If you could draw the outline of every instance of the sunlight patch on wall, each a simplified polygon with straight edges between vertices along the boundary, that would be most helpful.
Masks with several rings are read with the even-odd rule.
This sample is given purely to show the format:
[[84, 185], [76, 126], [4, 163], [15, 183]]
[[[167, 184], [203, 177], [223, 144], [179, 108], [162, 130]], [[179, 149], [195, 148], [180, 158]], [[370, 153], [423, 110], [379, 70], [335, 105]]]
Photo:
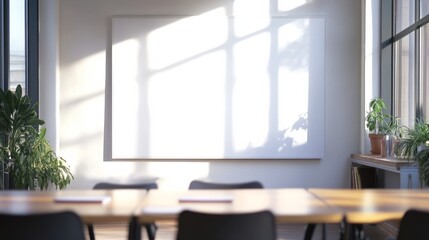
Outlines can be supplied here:
[[235, 0], [233, 5], [234, 25], [233, 24], [235, 36], [239, 37], [243, 37], [248, 35], [257, 33], [257, 32], [269, 27], [270, 21], [270, 16], [269, 18], [270, 10], [270, 2], [266, 0], [254, 0], [250, 1], [246, 0]]
[[245, 0], [235, 0], [233, 4], [233, 15], [237, 17], [249, 16], [252, 17], [264, 17], [269, 18], [270, 10], [270, 1], [266, 0], [251, 0], [253, 1]]
[[226, 64], [226, 56], [224, 51], [216, 51], [156, 74], [148, 79], [148, 99], [150, 128], [149, 133], [149, 149], [151, 157], [164, 158], [173, 158], [178, 155], [187, 158], [194, 158], [199, 156], [208, 155], [221, 158], [224, 152], [225, 84]]
[[303, 145], [308, 142], [308, 119], [308, 89], [309, 85], [308, 80], [309, 75], [305, 72], [294, 72], [284, 68], [279, 69], [279, 75], [282, 80], [279, 80], [279, 84], [278, 91], [284, 93], [279, 95], [279, 103], [278, 107], [279, 115], [278, 129], [282, 134], [281, 136], [284, 140], [284, 145], [281, 145], [278, 151], [284, 151], [285, 147], [291, 148]]
[[239, 37], [244, 37], [248, 35], [256, 33], [268, 27], [270, 23], [270, 19], [266, 17], [250, 16], [238, 16], [240, 17], [235, 17], [234, 26], [234, 31], [236, 36]]
[[278, 110], [279, 114], [278, 129], [285, 142], [277, 149], [282, 152], [284, 149], [303, 145], [307, 143], [308, 139], [308, 126], [309, 94], [309, 45], [308, 32], [309, 23], [308, 19], [296, 20], [284, 25], [279, 29], [278, 34], [279, 50], [278, 54], [283, 56], [278, 73], [279, 78], [278, 87], [278, 93], [279, 99]]
[[[227, 17], [222, 15], [223, 9], [219, 9], [199, 16], [187, 17], [161, 27], [150, 32], [147, 37], [148, 65], [150, 70], [159, 70], [181, 62], [192, 57], [220, 46], [226, 42], [228, 30]], [[188, 40], [193, 39], [192, 42]]]
[[120, 162], [112, 162], [108, 164], [104, 164], [102, 168], [97, 170], [100, 173], [102, 173], [102, 175], [106, 175], [110, 177], [111, 178], [119, 178], [125, 176], [123, 175], [128, 175], [132, 173], [135, 169], [135, 165], [133, 164], [124, 164]]
[[281, 11], [290, 11], [299, 7], [303, 6], [309, 2], [309, 0], [278, 0], [278, 10]]
[[232, 119], [233, 145], [235, 151], [243, 151], [249, 148], [261, 147], [266, 143], [269, 132], [269, 88], [270, 84], [269, 75], [267, 70], [270, 57], [270, 38], [269, 34], [265, 33], [247, 39], [236, 44], [233, 52], [234, 60], [233, 65], [235, 68], [235, 82], [232, 97]]
[[[148, 173], [149, 171], [153, 176], [157, 176], [158, 178], [157, 182], [160, 188], [165, 189], [187, 189], [191, 180], [197, 179], [201, 179], [205, 178], [209, 175], [210, 165], [208, 162], [149, 162], [146, 168]], [[169, 179], [168, 181], [164, 181], [164, 179]]]
[[[69, 116], [65, 113], [61, 113], [61, 123], [65, 126], [61, 131], [62, 141], [69, 142], [74, 142], [79, 141], [81, 137], [96, 134], [100, 134], [103, 130], [103, 124], [99, 123], [104, 121], [104, 117], [105, 109], [99, 106], [104, 106], [104, 81], [105, 77], [104, 70], [104, 65], [100, 65], [97, 63], [105, 61], [105, 52], [101, 51], [87, 56], [79, 60], [68, 66], [68, 74], [72, 75], [74, 82], [76, 91], [64, 93], [63, 96], [65, 100], [61, 102], [61, 108], [65, 107], [81, 113], [82, 114]], [[95, 116], [90, 118], [88, 120], [88, 116]]]
[[[139, 74], [139, 63], [141, 60], [139, 56], [140, 45], [138, 39], [128, 39], [115, 44], [112, 49], [113, 55], [115, 56], [112, 60], [112, 65], [117, 66], [112, 71], [112, 78], [120, 81], [112, 81], [112, 87], [116, 91], [112, 91], [113, 99], [118, 99], [123, 97], [121, 93], [126, 93], [126, 102], [112, 101], [112, 110], [115, 114], [112, 115], [112, 120], [115, 124], [120, 125], [138, 126], [139, 122], [138, 111], [133, 110], [140, 108], [139, 97], [139, 85], [137, 81]], [[114, 154], [122, 154], [116, 151], [120, 149], [127, 149], [127, 151], [134, 149], [132, 153], [136, 155], [139, 142], [139, 131], [124, 131], [119, 128], [113, 128], [112, 133], [115, 138], [123, 139], [127, 139], [127, 141], [117, 141], [118, 148], [112, 149]], [[125, 118], [120, 116], [128, 116]]]
[[[378, 73], [374, 73], [375, 70], [373, 65], [373, 59], [380, 56], [374, 56], [374, 37], [379, 38], [379, 36], [374, 36], [374, 32], [373, 25], [380, 23], [374, 19], [372, 15], [374, 14], [373, 4], [376, 5], [372, 1], [366, 0], [365, 7], [365, 37], [364, 48], [365, 56], [364, 63], [365, 85], [364, 89], [365, 93], [365, 100], [364, 105], [365, 107], [369, 106], [369, 102], [374, 96], [374, 92], [378, 92], [378, 89], [374, 89], [374, 86], [379, 86], [379, 80], [373, 77]], [[379, 51], [379, 49], [376, 50]], [[364, 110], [367, 111], [367, 109]]]

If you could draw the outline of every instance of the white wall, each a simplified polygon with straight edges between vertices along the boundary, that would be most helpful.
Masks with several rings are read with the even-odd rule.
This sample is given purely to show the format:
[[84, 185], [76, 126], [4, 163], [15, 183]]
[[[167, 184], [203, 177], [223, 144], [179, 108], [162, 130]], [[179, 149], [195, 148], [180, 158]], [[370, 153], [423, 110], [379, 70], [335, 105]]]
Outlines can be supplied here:
[[365, 12], [363, 20], [364, 44], [363, 43], [364, 53], [363, 58], [364, 62], [363, 66], [364, 70], [364, 74], [362, 76], [362, 83], [365, 90], [363, 94], [362, 111], [361, 110], [362, 118], [362, 122], [361, 126], [362, 130], [362, 143], [361, 147], [362, 151], [370, 148], [369, 143], [368, 132], [365, 126], [366, 123], [364, 119], [368, 110], [369, 112], [369, 103], [373, 97], [380, 97], [380, 46], [380, 1], [365, 0], [364, 9]]
[[[241, 181], [253, 179], [260, 180], [267, 188], [288, 187], [349, 187], [349, 157], [351, 153], [358, 152], [360, 147], [361, 101], [361, 56], [361, 1], [315, 0], [270, 0], [235, 0], [206, 0], [202, 1], [178, 0], [41, 0], [41, 9], [47, 9], [44, 14], [58, 15], [58, 23], [43, 27], [57, 28], [50, 31], [48, 39], [56, 39], [57, 29], [59, 34], [57, 41], [59, 52], [59, 75], [55, 80], [59, 89], [59, 94], [55, 95], [46, 82], [40, 94], [50, 96], [59, 103], [59, 112], [55, 112], [55, 106], [48, 105], [49, 98], [41, 98], [41, 105], [51, 106], [41, 111], [43, 119], [47, 119], [48, 124], [55, 126], [55, 121], [59, 122], [59, 128], [51, 141], [59, 141], [58, 153], [68, 161], [76, 178], [69, 188], [91, 188], [95, 182], [103, 180], [128, 181], [149, 177], [156, 177], [161, 188], [186, 188], [189, 181], [194, 178], [206, 177], [216, 181]], [[326, 108], [326, 143], [325, 156], [320, 160], [247, 160], [198, 162], [103, 162], [105, 101], [109, 102], [109, 89], [105, 88], [109, 75], [109, 51], [111, 31], [110, 20], [113, 15], [196, 15], [221, 7], [226, 9], [231, 13], [232, 8], [243, 3], [247, 4], [243, 10], [255, 14], [267, 13], [271, 8], [271, 14], [306, 17], [313, 16], [324, 17], [326, 21]], [[41, 81], [53, 81], [55, 62], [55, 43], [53, 49], [45, 48], [41, 49], [41, 59], [51, 56], [51, 61], [41, 61], [41, 77], [45, 72], [52, 71], [49, 76]], [[59, 3], [58, 13], [54, 8], [42, 7], [53, 1]]]
[[58, 0], [42, 0], [39, 9], [40, 20], [39, 34], [40, 38], [39, 49], [41, 54], [40, 61], [40, 79], [42, 79], [39, 84], [40, 85], [41, 93], [39, 98], [40, 106], [39, 104], [40, 114], [45, 121], [45, 126], [47, 129], [46, 135], [55, 151], [59, 148], [58, 128], [59, 120], [59, 68], [59, 44], [58, 40], [59, 32], [59, 26], [58, 15], [59, 5]]

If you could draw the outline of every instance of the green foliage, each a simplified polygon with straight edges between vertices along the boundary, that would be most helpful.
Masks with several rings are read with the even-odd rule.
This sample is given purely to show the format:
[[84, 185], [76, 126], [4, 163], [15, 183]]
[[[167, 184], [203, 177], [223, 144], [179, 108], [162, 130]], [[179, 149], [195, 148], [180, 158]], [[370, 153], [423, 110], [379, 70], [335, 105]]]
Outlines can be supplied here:
[[429, 148], [427, 148], [422, 150], [417, 153], [415, 158], [416, 160], [416, 162], [419, 168], [419, 173], [421, 182], [426, 186], [429, 186]]
[[391, 117], [389, 114], [385, 114], [384, 111], [386, 110], [386, 106], [382, 98], [373, 98], [370, 102], [369, 106], [370, 110], [367, 114], [366, 119], [366, 125], [370, 132], [372, 132], [379, 133], [380, 127], [388, 125], [387, 124], [386, 119], [390, 119]]
[[[30, 100], [28, 96], [22, 96], [22, 89], [19, 84], [15, 92], [9, 91], [11, 90], [5, 92], [0, 89], [0, 133], [2, 137], [2, 140], [8, 142], [16, 140], [27, 133], [28, 127], [31, 127], [44, 124], [44, 122], [37, 117], [37, 113], [35, 109], [37, 108], [37, 104], [32, 106]], [[6, 143], [2, 142], [3, 147]]]
[[418, 120], [415, 124], [413, 128], [405, 128], [404, 137], [400, 141], [395, 147], [394, 151], [397, 156], [400, 156], [405, 159], [411, 160], [416, 156], [419, 145], [420, 146], [428, 141], [429, 141], [429, 125], [422, 120]]
[[45, 138], [46, 130], [44, 127], [39, 133], [38, 128], [45, 123], [38, 118], [36, 110], [38, 104], [32, 105], [29, 96], [22, 96], [22, 89], [19, 84], [14, 92], [0, 90], [0, 134], [1, 138], [0, 147], [0, 155], [2, 163], [5, 163], [10, 174], [14, 182], [16, 188], [33, 190], [37, 189], [46, 190], [51, 183], [57, 188], [63, 189], [70, 183], [73, 178], [68, 166], [64, 160], [56, 155], [49, 143]]
[[366, 119], [366, 126], [370, 132], [373, 132], [377, 134], [393, 135], [397, 137], [401, 137], [403, 133], [404, 129], [400, 123], [400, 119], [398, 117], [392, 116], [383, 112], [387, 109], [383, 99], [379, 98], [373, 98], [370, 102], [369, 106], [370, 110], [367, 114]]
[[379, 133], [389, 135], [395, 136], [399, 138], [404, 134], [405, 128], [405, 127], [400, 124], [400, 120], [398, 117], [388, 116], [380, 123], [379, 128]]

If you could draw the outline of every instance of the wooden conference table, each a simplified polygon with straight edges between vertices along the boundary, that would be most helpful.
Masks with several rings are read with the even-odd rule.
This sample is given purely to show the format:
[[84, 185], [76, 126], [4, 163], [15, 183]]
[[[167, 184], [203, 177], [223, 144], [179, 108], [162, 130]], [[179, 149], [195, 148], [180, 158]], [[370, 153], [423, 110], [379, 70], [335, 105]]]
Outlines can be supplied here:
[[[128, 223], [132, 216], [133, 224], [141, 224], [164, 220], [176, 220], [179, 213], [185, 209], [217, 213], [236, 213], [258, 211], [267, 209], [272, 211], [278, 223], [339, 223], [343, 216], [340, 210], [322, 201], [305, 189], [253, 189], [251, 190], [187, 190], [181, 191], [159, 190], [152, 190], [148, 193], [144, 190], [91, 190], [44, 192], [16, 191], [0, 191], [0, 212], [18, 214], [68, 210], [75, 211], [85, 223], [99, 224], [97, 223], [121, 222]], [[140, 227], [135, 228], [130, 227], [129, 239], [140, 239]], [[110, 201], [103, 203], [98, 201], [90, 202], [101, 197], [108, 197]], [[65, 202], [57, 202], [58, 198]]]
[[[132, 218], [141, 224], [165, 220], [177, 220], [178, 213], [185, 209], [217, 213], [235, 213], [264, 210], [266, 209], [272, 211], [278, 223], [340, 223], [344, 220], [350, 224], [365, 224], [382, 222], [388, 220], [399, 220], [407, 210], [411, 208], [429, 210], [429, 191], [423, 190], [400, 190], [368, 189], [364, 190], [332, 189], [251, 189], [247, 190], [186, 190], [182, 191], [160, 190], [152, 190], [148, 193], [144, 190], [75, 190], [52, 192], [7, 191], [0, 191], [0, 212], [20, 214], [52, 211], [71, 210], [79, 214], [85, 223], [127, 222]], [[97, 202], [90, 202], [92, 198], [100, 197], [111, 199], [106, 203]], [[130, 234], [130, 238], [138, 238], [139, 235]], [[66, 197], [84, 201], [74, 202]], [[65, 200], [60, 203], [54, 200]]]
[[429, 191], [420, 189], [366, 189], [362, 190], [344, 189], [309, 189], [309, 191], [329, 205], [339, 208], [344, 214], [344, 221], [345, 225], [343, 231], [344, 238], [349, 239], [361, 238], [365, 239], [363, 230], [360, 226], [363, 224], [373, 224], [380, 223], [391, 220], [400, 220], [408, 209], [417, 209], [425, 211], [429, 211]]
[[[98, 223], [121, 222], [128, 222], [130, 218], [143, 198], [147, 195], [147, 191], [123, 190], [118, 191], [100, 190], [81, 190], [77, 191], [54, 191], [50, 192], [20, 191], [0, 191], [0, 213], [23, 214], [60, 211], [69, 210], [76, 212], [80, 216], [84, 223]], [[108, 200], [103, 202], [101, 200]]]
[[329, 205], [319, 199], [311, 193], [304, 189], [244, 189], [242, 190], [193, 190], [177, 191], [151, 190], [147, 196], [143, 198], [135, 213], [140, 223], [148, 223], [163, 220], [176, 220], [179, 213], [184, 209], [198, 211], [213, 213], [240, 213], [267, 210], [272, 211], [278, 223], [337, 223], [341, 221], [343, 214], [338, 208]]
[[340, 189], [309, 189], [309, 191], [317, 196], [329, 205], [334, 206], [340, 209], [344, 212], [345, 219], [348, 223], [355, 224], [371, 224], [391, 220], [398, 220], [402, 218], [406, 210], [413, 208], [422, 210], [429, 211], [429, 190], [394, 189], [368, 189], [362, 190]]
[[[270, 210], [274, 214], [277, 223], [311, 223], [308, 227], [313, 227], [318, 223], [337, 223], [341, 222], [343, 215], [340, 210], [325, 203], [306, 190], [304, 189], [243, 189], [239, 190], [191, 190], [177, 191], [151, 190], [147, 197], [143, 199], [135, 214], [136, 225], [166, 220], [171, 221], [176, 221], [179, 213], [185, 209], [189, 210], [213, 213], [240, 213]], [[137, 240], [141, 237], [140, 228], [137, 228], [133, 234]], [[311, 239], [313, 230], [305, 231], [305, 239]]]

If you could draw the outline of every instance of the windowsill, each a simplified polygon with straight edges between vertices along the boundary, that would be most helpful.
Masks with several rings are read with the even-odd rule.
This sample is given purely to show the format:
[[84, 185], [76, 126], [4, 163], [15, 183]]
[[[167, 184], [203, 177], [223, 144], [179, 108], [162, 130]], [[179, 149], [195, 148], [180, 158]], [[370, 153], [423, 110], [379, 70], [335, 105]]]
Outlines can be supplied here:
[[394, 169], [398, 170], [404, 167], [409, 167], [413, 165], [415, 161], [402, 160], [391, 158], [381, 157], [380, 155], [362, 154], [351, 154], [352, 162], [359, 163], [366, 165], [367, 165], [384, 169]]

